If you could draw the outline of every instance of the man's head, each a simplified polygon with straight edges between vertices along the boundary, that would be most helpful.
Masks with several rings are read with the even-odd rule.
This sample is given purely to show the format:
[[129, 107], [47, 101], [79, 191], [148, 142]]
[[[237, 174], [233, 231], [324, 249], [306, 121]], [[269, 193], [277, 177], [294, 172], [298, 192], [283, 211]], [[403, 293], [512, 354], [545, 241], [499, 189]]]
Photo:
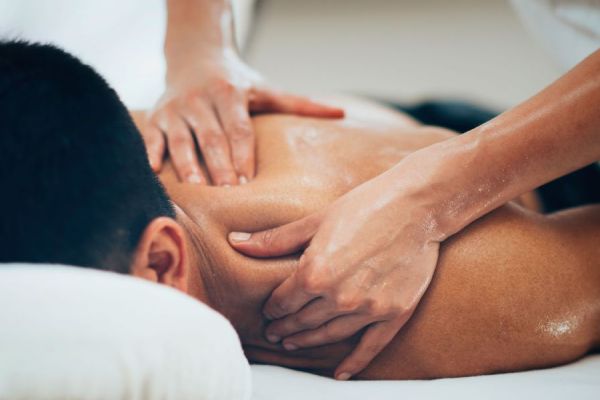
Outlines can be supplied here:
[[119, 97], [94, 70], [68, 54], [52, 46], [19, 42], [0, 42], [0, 184], [2, 188], [0, 207], [3, 213], [0, 225], [0, 262], [37, 262], [70, 264], [127, 273], [142, 267], [150, 267], [162, 274], [177, 266], [184, 251], [181, 227], [174, 221], [175, 210], [164, 190], [149, 166], [142, 139]]

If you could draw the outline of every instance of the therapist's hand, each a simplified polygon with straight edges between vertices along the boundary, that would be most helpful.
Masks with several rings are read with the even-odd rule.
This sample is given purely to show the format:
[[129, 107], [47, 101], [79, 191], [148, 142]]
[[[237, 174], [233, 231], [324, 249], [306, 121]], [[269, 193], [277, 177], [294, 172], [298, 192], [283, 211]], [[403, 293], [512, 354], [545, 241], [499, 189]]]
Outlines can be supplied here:
[[196, 61], [190, 60], [175, 72], [168, 74], [166, 91], [150, 114], [142, 133], [146, 143], [151, 166], [156, 171], [160, 171], [165, 153], [169, 151], [172, 162], [180, 180], [195, 183], [207, 183], [207, 177], [202, 175], [196, 148], [197, 141], [213, 185], [233, 185], [251, 180], [255, 174], [255, 139], [253, 126], [250, 119], [250, 113], [286, 113], [316, 117], [343, 117], [343, 110], [313, 102], [308, 99], [279, 92], [265, 85], [258, 74], [244, 63], [233, 51], [226, 51], [215, 57], [205, 57]]
[[301, 346], [319, 344], [337, 340], [366, 325], [367, 329], [358, 346], [336, 369], [337, 378], [346, 378], [366, 365], [388, 342], [409, 317], [428, 286], [437, 262], [439, 243], [477, 219], [512, 199], [549, 181], [598, 160], [600, 153], [598, 130], [600, 123], [600, 49], [537, 95], [468, 133], [434, 144], [410, 154], [392, 169], [343, 196], [324, 212], [276, 229], [250, 235], [230, 234], [230, 243], [240, 251], [257, 256], [273, 256], [299, 250], [308, 245], [296, 271], [273, 292], [265, 307], [266, 315], [277, 319], [267, 329], [268, 334], [286, 338], [282, 342]]
[[307, 247], [295, 272], [273, 291], [263, 310], [266, 317], [273, 320], [266, 330], [267, 340], [274, 342], [282, 341], [287, 350], [323, 345], [343, 340], [366, 328], [356, 349], [341, 362], [335, 373], [336, 379], [346, 379], [362, 370], [394, 337], [411, 316], [430, 283], [438, 259], [439, 239], [429, 213], [417, 191], [412, 190], [420, 178], [390, 170], [341, 197], [324, 211], [280, 227], [252, 234], [235, 232], [229, 235], [230, 244], [239, 251], [255, 257], [270, 257], [293, 253]]

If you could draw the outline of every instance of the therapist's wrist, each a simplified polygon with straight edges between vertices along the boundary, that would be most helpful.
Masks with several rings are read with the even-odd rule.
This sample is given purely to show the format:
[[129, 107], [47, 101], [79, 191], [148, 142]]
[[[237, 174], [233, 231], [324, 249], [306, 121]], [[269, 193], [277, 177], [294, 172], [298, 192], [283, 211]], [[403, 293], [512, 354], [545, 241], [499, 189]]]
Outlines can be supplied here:
[[167, 62], [167, 67], [172, 69], [181, 68], [180, 65], [190, 63], [194, 64], [203, 59], [215, 59], [227, 52], [233, 52], [237, 54], [237, 48], [234, 35], [233, 16], [230, 0], [213, 0], [193, 1], [171, 0], [168, 3], [168, 13], [167, 26], [163, 51]]
[[215, 71], [225, 71], [228, 65], [234, 63], [241, 62], [236, 49], [228, 46], [224, 47], [221, 46], [217, 47], [210, 46], [210, 47], [197, 48], [169, 54], [165, 53], [167, 82], [177, 81], [182, 77], [186, 77], [190, 72], [197, 76], [203, 76], [210, 75]]
[[479, 191], [476, 186], [479, 160], [480, 155], [476, 154], [478, 146], [469, 145], [465, 138], [458, 136], [432, 145], [412, 153], [400, 162], [392, 171], [398, 184], [397, 192], [405, 199], [410, 199], [411, 206], [414, 210], [415, 219], [420, 220], [428, 239], [432, 241], [441, 242], [462, 229], [472, 221], [473, 214], [480, 209], [479, 204], [485, 204], [488, 196], [492, 196], [493, 188], [489, 188], [486, 192]]
[[417, 242], [441, 242], [448, 236], [447, 232], [449, 228], [439, 223], [444, 219], [440, 219], [440, 205], [444, 200], [443, 193], [445, 189], [435, 182], [437, 166], [426, 154], [420, 154], [416, 152], [407, 156], [397, 165], [382, 175], [380, 185], [388, 187], [389, 192], [393, 194], [393, 202], [400, 215], [408, 215], [409, 221], [403, 221], [414, 228], [411, 230], [418, 234]]
[[195, 83], [212, 81], [216, 84], [228, 84], [237, 85], [241, 87], [248, 84], [248, 82], [259, 82], [262, 80], [261, 76], [245, 63], [239, 56], [236, 50], [232, 48], [223, 48], [208, 52], [203, 52], [187, 59], [182, 62], [178, 61], [172, 62], [167, 61], [166, 82], [169, 87], [190, 86], [194, 81]]

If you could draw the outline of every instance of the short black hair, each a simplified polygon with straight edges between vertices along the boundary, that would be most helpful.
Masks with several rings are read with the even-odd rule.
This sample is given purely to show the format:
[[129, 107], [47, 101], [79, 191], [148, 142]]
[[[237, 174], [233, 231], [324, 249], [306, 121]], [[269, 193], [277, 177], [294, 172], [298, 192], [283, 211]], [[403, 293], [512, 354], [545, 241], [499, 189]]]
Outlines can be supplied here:
[[29, 43], [21, 41], [0, 41], [0, 211], [0, 262], [60, 263], [128, 273], [133, 252], [145, 228], [154, 219], [160, 216], [175, 217], [175, 210], [164, 189], [150, 168], [142, 139], [129, 114], [116, 93], [97, 72], [74, 57], [52, 45]]

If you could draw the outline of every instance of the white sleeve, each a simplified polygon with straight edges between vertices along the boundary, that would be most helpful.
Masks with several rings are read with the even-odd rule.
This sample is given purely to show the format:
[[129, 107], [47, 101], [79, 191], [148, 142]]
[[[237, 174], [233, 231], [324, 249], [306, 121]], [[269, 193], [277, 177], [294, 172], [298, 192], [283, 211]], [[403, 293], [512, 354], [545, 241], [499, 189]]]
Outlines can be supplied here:
[[573, 67], [600, 47], [600, 1], [596, 0], [510, 0], [521, 20], [532, 34], [565, 71]]

